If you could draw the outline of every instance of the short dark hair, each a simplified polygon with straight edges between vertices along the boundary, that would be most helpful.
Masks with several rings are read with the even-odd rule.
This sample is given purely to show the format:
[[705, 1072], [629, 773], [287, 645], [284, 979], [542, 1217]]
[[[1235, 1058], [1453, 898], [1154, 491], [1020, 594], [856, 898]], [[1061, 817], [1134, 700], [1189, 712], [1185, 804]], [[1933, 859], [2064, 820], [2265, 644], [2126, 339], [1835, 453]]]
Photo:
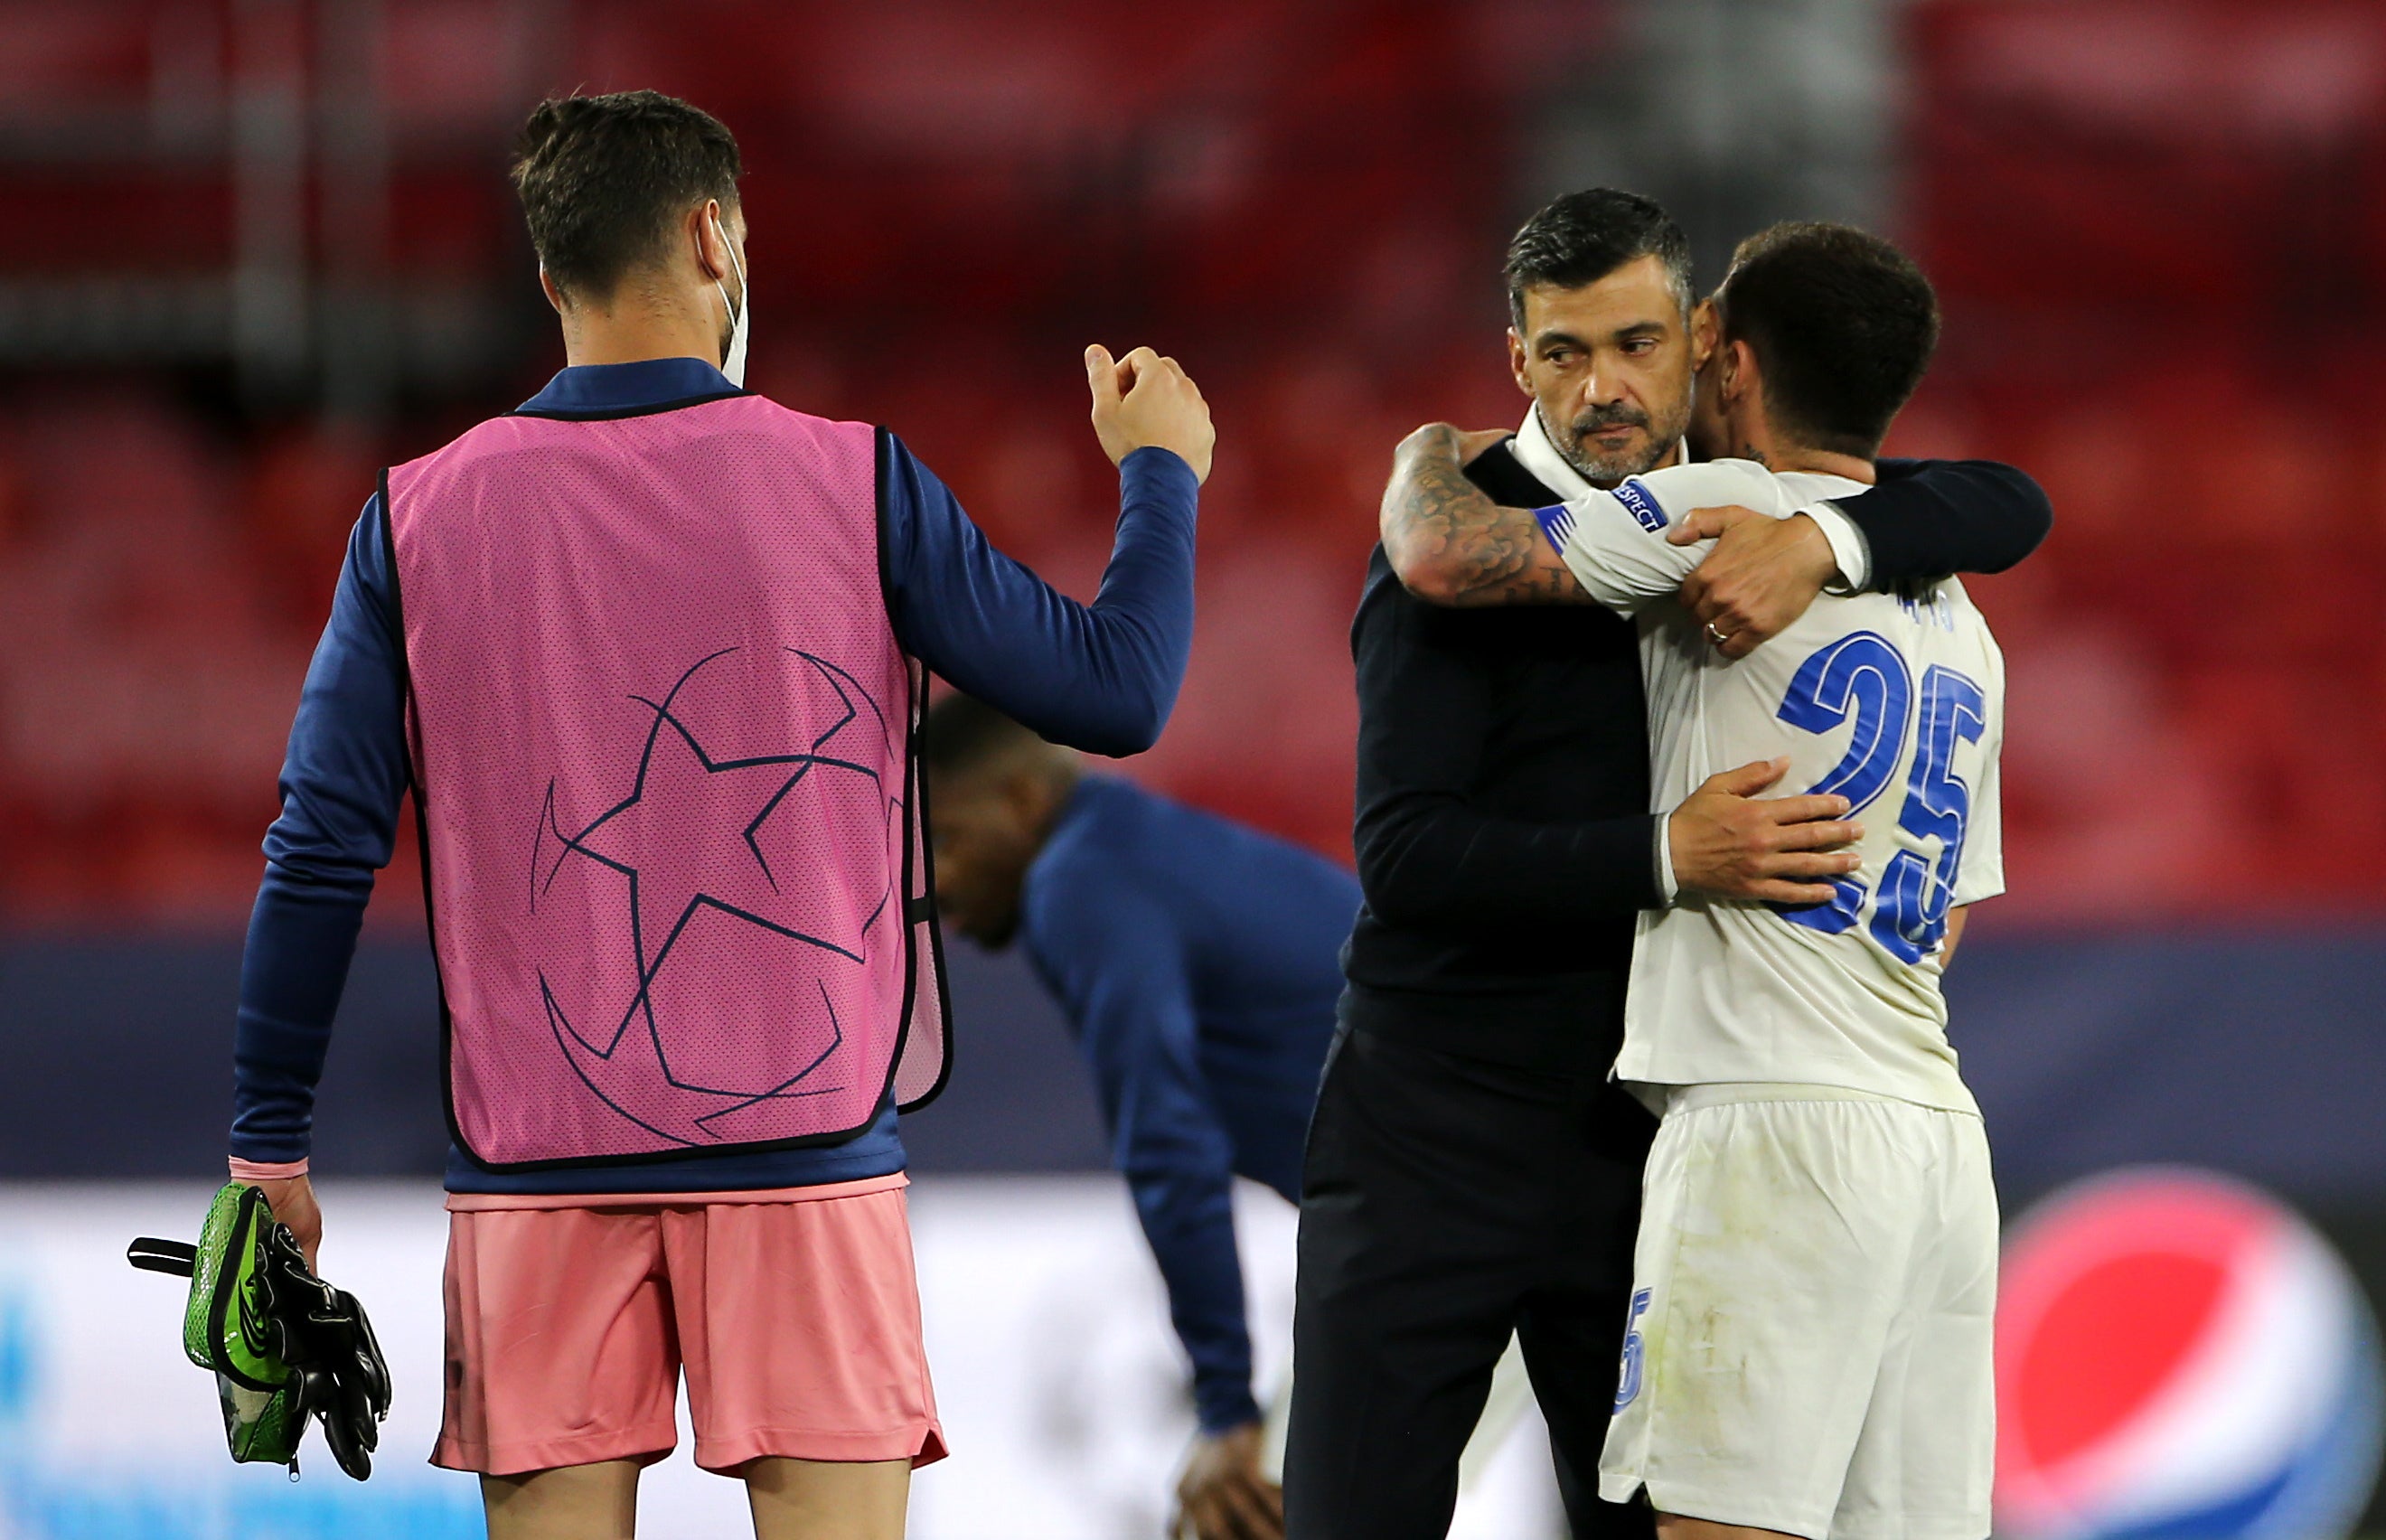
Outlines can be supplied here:
[[1808, 447], [1867, 458], [1876, 454], [1893, 419], [1923, 378], [1936, 346], [1940, 320], [1935, 293], [1918, 266], [1889, 242], [1850, 225], [1792, 221], [1773, 226], [1740, 242], [1727, 278], [1714, 295], [1724, 339], [1747, 341], [1764, 375], [1765, 409], [1776, 426]]
[[1694, 300], [1690, 246], [1682, 230], [1657, 202], [1641, 194], [1608, 188], [1595, 188], [1562, 195], [1534, 214], [1509, 242], [1504, 272], [1513, 323], [1521, 334], [1525, 327], [1524, 296], [1526, 289], [1543, 284], [1570, 289], [1590, 284], [1631, 262], [1651, 256], [1660, 260], [1687, 316]]
[[921, 740], [921, 762], [926, 774], [940, 777], [954, 777], [974, 772], [1027, 745], [1039, 745], [1045, 741], [1028, 728], [996, 708], [970, 695], [953, 692], [924, 713]]
[[648, 89], [611, 94], [550, 98], [533, 110], [522, 131], [511, 173], [538, 258], [558, 288], [595, 299], [609, 295], [626, 274], [660, 257], [676, 224], [689, 208], [710, 198], [735, 207], [742, 165], [735, 140], [720, 121], [686, 102]]

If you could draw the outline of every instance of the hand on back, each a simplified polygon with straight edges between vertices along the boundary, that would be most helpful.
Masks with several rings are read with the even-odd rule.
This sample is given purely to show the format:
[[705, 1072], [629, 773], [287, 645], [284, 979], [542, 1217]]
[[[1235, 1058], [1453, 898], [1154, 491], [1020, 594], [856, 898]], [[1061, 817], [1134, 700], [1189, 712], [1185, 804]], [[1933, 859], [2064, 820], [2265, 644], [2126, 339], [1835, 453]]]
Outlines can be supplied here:
[[1104, 451], [1115, 464], [1140, 447], [1166, 448], [1184, 458], [1200, 482], [1210, 473], [1214, 438], [1209, 409], [1198, 387], [1174, 357], [1162, 357], [1150, 347], [1139, 347], [1115, 361], [1105, 348], [1097, 344], [1086, 348], [1086, 361], [1092, 401], [1092, 423]]
[[1674, 872], [1680, 889], [1724, 898], [1803, 904], [1827, 901], [1832, 895], [1829, 881], [1854, 870], [1861, 858], [1847, 846], [1863, 838], [1862, 825], [1847, 820], [1851, 807], [1842, 795], [1814, 795], [1760, 798], [1755, 795], [1779, 782], [1790, 761], [1779, 757], [1711, 776], [1670, 815], [1667, 834]]

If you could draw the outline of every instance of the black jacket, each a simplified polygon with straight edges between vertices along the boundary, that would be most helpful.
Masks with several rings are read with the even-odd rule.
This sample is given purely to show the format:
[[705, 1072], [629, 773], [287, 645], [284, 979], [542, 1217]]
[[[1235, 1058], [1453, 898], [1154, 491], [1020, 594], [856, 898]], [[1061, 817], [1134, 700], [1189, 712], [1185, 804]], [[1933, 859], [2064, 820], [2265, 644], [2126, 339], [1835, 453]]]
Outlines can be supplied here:
[[[1344, 954], [1346, 1016], [1353, 1026], [1513, 1065], [1603, 1074], [1618, 1051], [1636, 911], [1658, 905], [1646, 719], [1634, 623], [1597, 607], [1538, 607], [1460, 610], [1432, 607], [1406, 593], [1377, 547], [1351, 632], [1360, 706], [1354, 850], [1365, 900]], [[1836, 501], [1864, 532], [1872, 554], [1868, 586], [2009, 568], [2035, 550], [2053, 524], [2047, 497], [2025, 473], [1996, 463], [1881, 461], [1875, 490]], [[1503, 506], [1538, 507], [1563, 500], [1531, 476], [1503, 445], [1478, 457], [1467, 474]]]

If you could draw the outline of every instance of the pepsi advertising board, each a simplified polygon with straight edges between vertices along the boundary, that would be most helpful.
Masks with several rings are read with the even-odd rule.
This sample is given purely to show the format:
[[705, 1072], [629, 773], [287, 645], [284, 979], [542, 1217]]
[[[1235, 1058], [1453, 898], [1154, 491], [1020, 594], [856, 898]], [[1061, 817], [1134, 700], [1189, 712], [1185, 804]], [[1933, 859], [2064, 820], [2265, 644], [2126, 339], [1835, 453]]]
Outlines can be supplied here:
[[1997, 1532], [2016, 1540], [2335, 1540], [2351, 1533], [2368, 1500], [2380, 1462], [2381, 1377], [2376, 1324], [2360, 1288], [2334, 1249], [2295, 1212], [2246, 1184], [2194, 1170], [2148, 1167], [2112, 1173], [2055, 1192], [2012, 1226], [2005, 1247], [1998, 1323]]

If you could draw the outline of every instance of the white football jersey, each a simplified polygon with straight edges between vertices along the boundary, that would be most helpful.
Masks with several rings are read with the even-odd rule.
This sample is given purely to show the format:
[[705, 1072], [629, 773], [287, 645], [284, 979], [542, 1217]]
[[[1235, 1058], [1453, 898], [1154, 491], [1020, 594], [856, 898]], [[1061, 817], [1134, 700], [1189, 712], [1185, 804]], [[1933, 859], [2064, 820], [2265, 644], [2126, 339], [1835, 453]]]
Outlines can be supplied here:
[[[1659, 1084], [1762, 1082], [1834, 1085], [1964, 1111], [1977, 1111], [1946, 1037], [1940, 958], [1949, 910], [2003, 892], [1997, 769], [2004, 707], [2003, 657], [1982, 617], [1952, 578], [1912, 598], [1872, 594], [1820, 596], [1800, 620], [1739, 661], [1724, 658], [1675, 594], [1710, 547], [1669, 544], [1664, 532], [1692, 508], [1737, 504], [1784, 518], [1816, 501], [1865, 490], [1842, 477], [1774, 472], [1751, 460], [1726, 460], [1660, 469], [1601, 492], [1567, 474], [1574, 500], [1538, 513], [1565, 563], [1596, 601], [1638, 619], [1651, 746], [1652, 810], [1668, 814], [1713, 773], [1787, 755], [1791, 770], [1766, 795], [1836, 792], [1848, 797], [1865, 829], [1859, 870], [1835, 883], [1832, 902], [1795, 908], [1683, 894], [1672, 908], [1640, 916], [1618, 1077]], [[1551, 480], [1538, 453], [1526, 463]]]

